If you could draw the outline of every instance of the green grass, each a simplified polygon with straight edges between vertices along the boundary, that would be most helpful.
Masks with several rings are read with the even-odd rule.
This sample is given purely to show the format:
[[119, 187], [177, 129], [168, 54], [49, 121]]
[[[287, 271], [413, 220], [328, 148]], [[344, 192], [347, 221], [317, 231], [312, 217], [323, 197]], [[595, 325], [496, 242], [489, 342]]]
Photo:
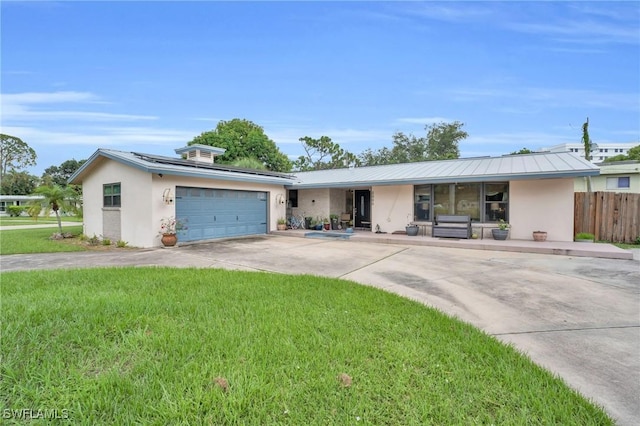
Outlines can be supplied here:
[[[33, 218], [25, 216], [16, 217], [4, 216], [0, 216], [0, 226], [27, 225], [55, 224], [57, 224], [57, 219], [54, 217], [38, 217], [36, 221]], [[61, 219], [64, 222], [82, 222], [84, 218], [75, 216], [62, 216]]]
[[396, 425], [461, 424], [613, 424], [605, 413], [516, 351], [476, 329], [412, 301], [369, 287], [336, 279], [216, 270], [156, 268], [117, 268], [2, 273], [2, 376], [0, 398], [4, 407], [67, 410], [73, 424], [99, 425], [124, 424], [234, 424], [253, 425], [276, 424], [306, 425], [383, 424]]
[[[58, 231], [57, 227], [51, 228], [35, 228], [29, 229], [7, 230], [0, 231], [0, 255], [12, 254], [64, 252], [85, 251], [86, 247], [76, 244], [68, 239], [62, 240], [50, 240], [49, 238], [53, 233]], [[63, 231], [78, 235], [82, 234], [82, 226], [63, 226]]]

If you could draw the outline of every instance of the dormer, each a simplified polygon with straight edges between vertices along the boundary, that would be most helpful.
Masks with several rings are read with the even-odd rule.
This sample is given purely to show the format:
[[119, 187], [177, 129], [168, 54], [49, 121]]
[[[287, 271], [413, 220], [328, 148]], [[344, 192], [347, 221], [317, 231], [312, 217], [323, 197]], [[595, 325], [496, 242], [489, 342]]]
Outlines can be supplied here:
[[187, 160], [209, 164], [213, 164], [215, 156], [221, 155], [225, 153], [225, 149], [199, 144], [195, 144], [174, 150], [177, 154], [185, 156]]

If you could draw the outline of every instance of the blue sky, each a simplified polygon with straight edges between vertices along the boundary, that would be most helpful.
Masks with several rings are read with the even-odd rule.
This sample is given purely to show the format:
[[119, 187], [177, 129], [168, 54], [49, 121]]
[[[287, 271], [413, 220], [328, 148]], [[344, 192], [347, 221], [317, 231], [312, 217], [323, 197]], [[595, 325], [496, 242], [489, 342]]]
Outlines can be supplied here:
[[640, 143], [640, 3], [634, 2], [128, 2], [1, 2], [1, 53], [2, 133], [18, 136], [36, 150], [39, 164], [28, 171], [39, 176], [45, 168], [72, 158], [86, 159], [99, 147], [173, 156], [195, 136], [214, 128], [221, 119], [245, 118], [263, 127], [282, 152], [294, 158], [303, 153], [299, 138], [327, 136], [353, 153], [392, 145], [392, 135], [397, 131], [423, 136], [425, 125], [441, 121], [462, 121], [469, 137], [460, 143], [461, 157], [505, 154], [523, 147], [538, 149], [560, 143], [581, 141], [581, 124], [589, 117], [591, 138], [597, 143], [613, 142]]

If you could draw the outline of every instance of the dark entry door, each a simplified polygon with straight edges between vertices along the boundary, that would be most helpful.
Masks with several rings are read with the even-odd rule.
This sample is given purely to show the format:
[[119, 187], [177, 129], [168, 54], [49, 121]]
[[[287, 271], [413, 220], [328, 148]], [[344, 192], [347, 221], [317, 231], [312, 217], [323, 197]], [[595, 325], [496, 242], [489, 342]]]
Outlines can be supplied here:
[[355, 214], [354, 213], [355, 222], [354, 223], [355, 227], [366, 228], [371, 228], [371, 223], [370, 190], [355, 190], [354, 198]]

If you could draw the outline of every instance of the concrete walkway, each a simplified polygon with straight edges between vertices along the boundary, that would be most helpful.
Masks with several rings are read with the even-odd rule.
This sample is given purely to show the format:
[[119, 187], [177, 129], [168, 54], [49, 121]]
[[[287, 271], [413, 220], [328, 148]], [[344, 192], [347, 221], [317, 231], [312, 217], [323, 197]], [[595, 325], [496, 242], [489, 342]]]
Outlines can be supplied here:
[[287, 232], [286, 236], [271, 235], [181, 246], [169, 249], [112, 249], [108, 251], [0, 256], [1, 272], [34, 269], [145, 265], [234, 269], [296, 274], [313, 274], [346, 279], [392, 292], [421, 302], [474, 325], [504, 342], [512, 344], [540, 365], [559, 375], [571, 386], [604, 407], [620, 425], [640, 425], [640, 262], [634, 260], [457, 248], [406, 243], [424, 237], [407, 237], [401, 242], [376, 243], [366, 237], [341, 240], [298, 238]]
[[[35, 221], [34, 224], [22, 225], [8, 225], [0, 226], [0, 231], [7, 230], [24, 229], [43, 228], [47, 228], [58, 227], [58, 223], [49, 223], [39, 224]], [[82, 226], [82, 222], [68, 222], [62, 221], [61, 223], [63, 227], [70, 226]]]

